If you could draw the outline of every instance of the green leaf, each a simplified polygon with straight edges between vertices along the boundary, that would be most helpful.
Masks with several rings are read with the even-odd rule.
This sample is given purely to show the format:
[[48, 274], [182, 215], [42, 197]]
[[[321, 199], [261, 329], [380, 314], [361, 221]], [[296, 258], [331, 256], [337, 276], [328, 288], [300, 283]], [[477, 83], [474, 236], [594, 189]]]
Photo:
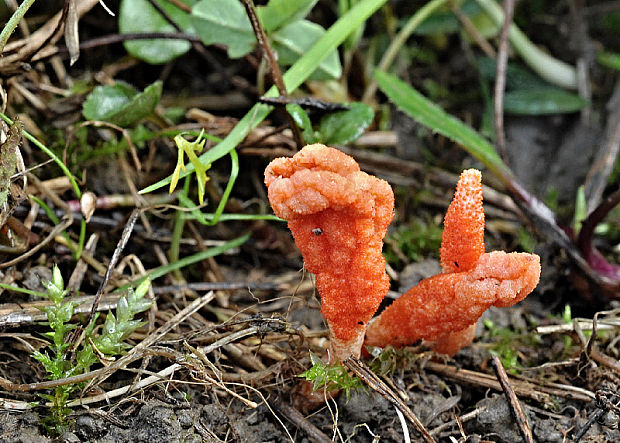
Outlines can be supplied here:
[[227, 46], [229, 58], [239, 58], [253, 50], [256, 40], [251, 25], [244, 8], [238, 0], [201, 0], [192, 9], [191, 21], [198, 35], [205, 45], [220, 44]]
[[[134, 291], [130, 291], [129, 295], [129, 299], [130, 305], [140, 301], [147, 293], [151, 285], [151, 281], [147, 279], [142, 282]], [[136, 311], [134, 307], [133, 312], [140, 312], [142, 311]]]
[[113, 312], [111, 310], [107, 315], [103, 328], [102, 333], [103, 336], [115, 333], [117, 329], [117, 327], [116, 322], [117, 324], [116, 318]]
[[62, 275], [56, 263], [53, 267], [53, 271], [52, 284], [57, 288], [62, 291], [64, 288], [64, 283]]
[[[75, 306], [79, 304], [73, 300], [69, 302], [63, 303], [56, 313], [58, 321], [64, 324], [70, 321], [73, 315]], [[74, 325], [69, 325], [72, 326]]]
[[[551, 85], [532, 72], [521, 65], [513, 62], [509, 62], [506, 67], [506, 89], [511, 90], [549, 87]], [[489, 57], [479, 57], [477, 61], [478, 68], [483, 78], [488, 81], [494, 82], [496, 73], [496, 61]]]
[[[587, 101], [574, 94], [552, 85], [544, 81], [530, 71], [514, 63], [508, 63], [506, 70], [506, 87], [507, 91], [504, 98], [504, 109], [506, 113], [516, 115], [539, 115], [569, 113], [578, 111], [587, 105]], [[478, 61], [478, 66], [482, 77], [489, 81], [495, 81], [496, 61], [487, 57], [481, 57]]]
[[[546, 82], [528, 70], [514, 63], [508, 63], [506, 70], [506, 85], [507, 91], [504, 98], [504, 109], [506, 113], [516, 115], [538, 115], [568, 113], [575, 112], [587, 105], [587, 101], [574, 94], [552, 85]], [[487, 81], [494, 81], [495, 77], [496, 61], [487, 57], [481, 57], [478, 61], [478, 66], [481, 74]]]
[[341, 145], [352, 142], [361, 136], [366, 130], [372, 122], [374, 118], [374, 110], [369, 106], [363, 103], [356, 103], [349, 104], [350, 109], [327, 114], [322, 118], [320, 123], [319, 132], [323, 142], [327, 145]]
[[620, 54], [602, 51], [597, 54], [597, 62], [606, 67], [616, 70], [620, 70]]
[[141, 300], [134, 302], [131, 306], [131, 310], [133, 314], [139, 313], [145, 311], [151, 307], [152, 303], [153, 302], [147, 299], [141, 299]]
[[91, 346], [86, 346], [77, 352], [76, 359], [78, 367], [83, 368], [86, 372], [93, 364], [97, 362], [97, 359], [95, 355]]
[[130, 311], [128, 301], [126, 296], [123, 296], [118, 300], [116, 310], [116, 314], [118, 318], [118, 322], [121, 323], [126, 322], [132, 319], [133, 313]]
[[[286, 66], [293, 64], [315, 44], [325, 33], [325, 29], [318, 24], [305, 20], [301, 20], [288, 25], [280, 29], [271, 36], [274, 49], [277, 50], [279, 63]], [[336, 50], [332, 50], [320, 64], [314, 76], [318, 79], [340, 78], [342, 72], [342, 67]]]
[[344, 390], [346, 399], [348, 402], [352, 389], [364, 389], [362, 382], [357, 376], [350, 375], [346, 367], [340, 364], [328, 365], [310, 352], [311, 361], [313, 366], [298, 376], [313, 383], [313, 392], [324, 387], [328, 392], [335, 389]]
[[488, 167], [492, 171], [504, 177], [508, 173], [508, 169], [496, 152], [493, 146], [487, 140], [466, 124], [454, 117], [448, 114], [417, 91], [402, 81], [397, 77], [382, 71], [376, 70], [375, 78], [380, 88], [397, 107], [421, 124], [459, 144], [468, 152]]
[[[570, 65], [552, 57], [548, 54], [540, 49], [513, 23], [509, 30], [509, 37], [512, 48], [520, 55], [525, 63], [535, 72], [548, 82], [561, 87], [569, 89], [577, 89], [577, 78], [576, 69]], [[504, 23], [504, 16], [502, 7], [494, 0], [475, 0], [478, 4], [493, 21], [497, 27], [501, 27]]]
[[151, 114], [161, 97], [162, 89], [162, 82], [158, 81], [148, 86], [143, 92], [139, 93], [131, 86], [123, 82], [118, 81], [112, 86], [97, 86], [87, 98], [83, 105], [83, 114], [86, 119], [91, 120], [103, 120], [117, 125], [122, 127], [126, 127]]
[[[451, 11], [440, 10], [432, 14], [416, 27], [413, 33], [417, 35], [428, 35], [447, 34], [457, 32], [463, 28], [456, 15]], [[472, 20], [474, 16], [476, 16], [483, 12], [480, 7], [472, 0], [466, 0], [460, 7], [461, 12]]]
[[573, 218], [573, 229], [575, 233], [579, 233], [582, 226], [582, 222], [586, 219], [587, 215], [587, 207], [584, 186], [582, 185], [578, 187]]
[[[319, 40], [282, 76], [288, 92], [292, 92], [305, 82], [310, 75], [327, 55], [336, 49], [347, 37], [353, 31], [388, 0], [361, 0], [357, 4], [335, 22]], [[269, 114], [274, 108], [264, 104], [257, 103], [246, 113], [225, 139], [199, 157], [202, 164], [212, 163], [231, 152], [247, 135], [251, 130], [259, 125]], [[140, 191], [141, 194], [148, 193], [165, 186], [170, 183], [170, 176], [155, 183]], [[264, 96], [276, 98], [279, 94], [276, 87], [272, 87]], [[186, 165], [187, 169], [181, 177], [188, 175], [194, 168], [190, 165]]]
[[47, 352], [44, 354], [39, 351], [34, 351], [31, 355], [32, 357], [40, 362], [45, 366], [46, 370], [53, 365], [53, 363]]
[[299, 0], [295, 1], [287, 0], [270, 0], [267, 6], [257, 7], [257, 14], [266, 32], [270, 32], [276, 29], [304, 18], [319, 0]]
[[299, 105], [295, 103], [290, 103], [286, 105], [286, 109], [293, 119], [295, 123], [302, 131], [303, 138], [306, 144], [311, 144], [316, 142], [314, 131], [309, 117], [305, 110]]
[[[122, 0], [119, 12], [118, 26], [121, 34], [159, 32], [168, 32], [173, 33], [178, 31], [146, 0]], [[150, 40], [137, 40], [124, 42], [125, 49], [132, 55], [148, 63], [155, 64], [165, 63], [187, 52], [191, 47], [191, 43], [185, 40], [163, 39], [152, 39]], [[194, 33], [189, 14], [176, 6], [172, 2], [165, 0], [154, 0], [185, 33]], [[181, 0], [184, 4], [191, 6], [195, 4], [197, 0]]]
[[42, 285], [46, 288], [47, 292], [47, 296], [54, 302], [56, 306], [59, 306], [62, 302], [67, 293], [64, 289], [64, 283], [59, 268], [54, 264], [52, 277], [52, 281], [41, 281]]
[[517, 115], [540, 115], [557, 114], [577, 112], [587, 105], [588, 102], [577, 95], [555, 87], [551, 86], [545, 88], [511, 91], [506, 93], [504, 99], [504, 109], [506, 113]]

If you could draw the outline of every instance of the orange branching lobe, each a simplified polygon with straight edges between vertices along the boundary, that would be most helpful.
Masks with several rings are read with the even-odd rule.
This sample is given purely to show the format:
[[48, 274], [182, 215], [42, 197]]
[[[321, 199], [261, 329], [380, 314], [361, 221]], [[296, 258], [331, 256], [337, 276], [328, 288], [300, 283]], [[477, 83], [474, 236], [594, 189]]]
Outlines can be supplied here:
[[432, 348], [433, 351], [451, 356], [457, 353], [461, 349], [472, 343], [475, 336], [476, 326], [475, 322], [468, 327], [462, 330], [446, 334], [437, 341]]
[[444, 273], [425, 279], [400, 297], [369, 325], [365, 344], [383, 347], [387, 345], [400, 346], [414, 343], [421, 339], [435, 341], [435, 351], [452, 355], [472, 341], [476, 321], [489, 306], [507, 307], [521, 301], [537, 286], [540, 275], [540, 260], [537, 255], [524, 253], [507, 253], [499, 251], [484, 254], [484, 219], [480, 171], [468, 170], [461, 175], [454, 198], [446, 214], [441, 249], [441, 262]]
[[440, 251], [440, 260], [443, 272], [461, 272], [470, 270], [475, 266], [478, 259], [485, 251], [484, 238], [484, 228], [485, 224], [482, 197], [481, 172], [475, 169], [468, 169], [462, 173], [457, 184], [456, 191], [444, 219], [444, 229]]
[[361, 171], [354, 159], [335, 149], [318, 144], [305, 147], [291, 158], [279, 158], [272, 161], [265, 170], [265, 183], [268, 188], [269, 201], [276, 215], [286, 220], [298, 246], [302, 253], [306, 269], [316, 274], [316, 284], [321, 297], [321, 311], [326, 318], [332, 334], [332, 358], [343, 359], [351, 355], [359, 356], [367, 323], [372, 317], [389, 288], [389, 280], [385, 270], [385, 262], [381, 254], [382, 242], [393, 215], [394, 195], [388, 183]]
[[399, 346], [414, 343], [420, 339], [436, 341], [447, 335], [460, 331], [464, 333], [490, 306], [504, 307], [513, 305], [527, 296], [537, 285], [540, 274], [540, 264], [538, 255], [523, 253], [506, 253], [501, 251], [482, 254], [473, 270], [466, 272], [439, 274], [424, 280], [404, 294], [385, 310], [368, 328], [366, 341], [366, 345], [385, 346], [389, 344]]

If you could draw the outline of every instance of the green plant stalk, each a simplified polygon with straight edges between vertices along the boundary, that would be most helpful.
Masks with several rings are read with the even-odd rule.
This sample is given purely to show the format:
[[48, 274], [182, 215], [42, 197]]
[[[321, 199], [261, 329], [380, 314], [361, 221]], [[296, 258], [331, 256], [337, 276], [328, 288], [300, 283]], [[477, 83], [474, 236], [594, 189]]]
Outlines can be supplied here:
[[45, 297], [48, 295], [45, 293], [15, 286], [3, 283], [0, 283], [0, 288], [19, 293], [27, 294], [32, 296], [41, 297]]
[[[34, 351], [31, 356], [42, 364], [51, 380], [58, 380], [86, 373], [98, 360], [95, 350], [104, 355], [112, 356], [121, 354], [123, 350], [130, 346], [123, 342], [129, 335], [145, 323], [134, 319], [135, 315], [149, 308], [153, 302], [143, 299], [150, 285], [148, 280], [141, 284], [135, 291], [131, 289], [119, 299], [115, 312], [110, 311], [100, 333], [92, 336], [94, 328], [89, 328], [84, 332], [89, 339], [76, 353], [70, 350], [71, 345], [67, 341], [68, 334], [77, 328], [75, 324], [70, 323], [78, 303], [74, 301], [65, 301], [68, 291], [64, 289], [64, 283], [58, 267], [54, 265], [52, 282], [43, 282], [47, 289], [46, 297], [53, 301], [53, 305], [42, 308], [48, 317], [47, 323], [52, 331], [44, 334], [50, 340], [47, 349], [43, 351]], [[80, 387], [82, 383], [55, 386], [52, 394], [39, 394], [50, 402], [51, 416], [43, 419], [44, 426], [56, 434], [62, 434], [66, 428], [67, 416], [71, 412], [67, 405], [70, 395]], [[48, 351], [52, 351], [53, 355], [49, 355]]]
[[[181, 211], [176, 211], [174, 219], [174, 224], [171, 238], [171, 242], [169, 252], [169, 261], [172, 263], [178, 261], [180, 252], [180, 242], [185, 222], [181, 215]], [[183, 189], [178, 195], [179, 200], [183, 197], [187, 198], [187, 195], [189, 191], [190, 177], [186, 177], [184, 184]], [[178, 279], [181, 276], [177, 276]]]
[[79, 238], [78, 240], [77, 249], [74, 255], [74, 258], [76, 261], [79, 260], [83, 251], [85, 243], [86, 231], [86, 221], [82, 218], [80, 225], [80, 229]]
[[[561, 87], [573, 90], [577, 88], [577, 76], [575, 68], [547, 54], [534, 45], [531, 41], [516, 25], [512, 24], [509, 31], [509, 39], [514, 48], [528, 65], [545, 80], [551, 83]], [[479, 5], [498, 27], [502, 27], [504, 20], [504, 14], [501, 7], [493, 0], [475, 0]]]
[[216, 224], [219, 220], [224, 210], [226, 205], [235, 182], [238, 176], [239, 170], [239, 166], [238, 155], [235, 149], [230, 151], [231, 163], [231, 171], [229, 176], [229, 180], [222, 196], [214, 214], [214, 219], [209, 223], [212, 225]]
[[[238, 221], [263, 220], [285, 222], [287, 221], [274, 215], [266, 214], [223, 214], [219, 217], [219, 221], [223, 222], [228, 221]], [[184, 212], [183, 218], [187, 220], [196, 220], [205, 225], [211, 225], [215, 214], [211, 213], [203, 213], [197, 210], [188, 214]], [[191, 200], [188, 199], [186, 203], [191, 204]]]
[[176, 270], [193, 264], [208, 258], [216, 256], [225, 252], [232, 248], [239, 247], [249, 239], [250, 233], [243, 234], [244, 235], [227, 242], [219, 246], [214, 247], [180, 259], [176, 262], [156, 268], [150, 271], [144, 276], [131, 283], [118, 288], [115, 292], [127, 290], [131, 286], [138, 285], [147, 279], [154, 280]]
[[2, 53], [10, 36], [14, 31], [23, 17], [34, 2], [34, 0], [24, 0], [15, 11], [8, 21], [5, 25], [0, 33], [0, 54]]
[[[55, 225], [59, 224], [59, 219], [49, 206], [42, 200], [32, 195], [29, 195], [30, 199], [31, 199], [40, 206], [41, 206], [46, 214], [49, 218]], [[68, 246], [71, 250], [74, 257], [77, 255], [77, 248], [74, 244], [67, 232], [63, 229], [62, 234], [66, 241]]]
[[[23, 136], [36, 146], [52, 159], [60, 168], [70, 181], [71, 184], [78, 199], [80, 199], [82, 195], [81, 191], [73, 175], [61, 159], [57, 157], [55, 153], [48, 148], [28, 132], [26, 130], [22, 130]], [[80, 257], [84, 247], [86, 232], [86, 223], [84, 219], [81, 219], [80, 234], [77, 247], [73, 253], [75, 259], [78, 260]], [[14, 122], [6, 115], [0, 112], [0, 117], [11, 126]]]
[[[402, 47], [420, 24], [438, 9], [453, 0], [432, 0], [418, 10], [412, 15], [404, 26], [392, 41], [381, 59], [377, 68], [382, 71], [387, 71], [393, 62], [396, 56]], [[377, 84], [374, 78], [364, 93], [362, 101], [366, 103], [374, 96], [377, 88]]]
[[[48, 148], [28, 132], [25, 130], [22, 131], [23, 136], [44, 152], [47, 155], [57, 164], [70, 181], [76, 195], [78, 199], [81, 198], [82, 193], [73, 175], [62, 161], [61, 159], [57, 157], [55, 153]], [[0, 118], [1, 118], [11, 126], [14, 122], [8, 117], [4, 114], [0, 112]]]
[[[186, 193], [182, 193], [178, 195], [179, 202], [184, 206], [188, 208], [197, 208], [191, 211], [191, 216], [187, 216], [179, 211], [178, 215], [184, 220], [198, 220], [201, 224], [209, 226], [215, 225], [220, 221], [229, 197], [239, 172], [238, 154], [235, 150], [230, 151], [231, 161], [231, 170], [228, 183], [214, 214], [204, 214], [199, 210], [191, 199], [190, 200]], [[253, 219], [255, 218], [246, 218], [246, 220]], [[230, 214], [231, 216], [236, 214]]]
[[[347, 37], [353, 31], [388, 0], [362, 0], [336, 21], [314, 45], [284, 74], [283, 78], [287, 91], [293, 92], [317, 69], [324, 58], [338, 47]], [[202, 164], [209, 164], [224, 156], [234, 149], [247, 135], [250, 131], [259, 125], [269, 114], [273, 110], [273, 106], [257, 103], [252, 107], [227, 136], [224, 140], [199, 157]], [[140, 194], [151, 192], [169, 184], [172, 177], [168, 177], [140, 191]], [[269, 97], [275, 97], [279, 95], [277, 89], [274, 85], [265, 95]], [[195, 170], [193, 165], [188, 164], [180, 177], [184, 177]]]

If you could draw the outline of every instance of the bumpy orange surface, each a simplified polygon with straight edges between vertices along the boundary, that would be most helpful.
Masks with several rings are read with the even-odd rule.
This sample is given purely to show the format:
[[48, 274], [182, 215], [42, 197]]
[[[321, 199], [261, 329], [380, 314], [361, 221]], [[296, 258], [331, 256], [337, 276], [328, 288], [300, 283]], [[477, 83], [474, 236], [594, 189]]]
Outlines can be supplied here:
[[485, 222], [484, 218], [481, 173], [475, 169], [464, 170], [459, 179], [453, 199], [446, 213], [444, 220], [444, 229], [440, 251], [440, 260], [443, 272], [461, 272], [470, 270], [475, 266], [478, 259], [485, 251], [484, 238], [484, 230]]
[[424, 280], [400, 297], [377, 318], [372, 320], [368, 328], [365, 344], [383, 347], [387, 345], [400, 346], [414, 343], [421, 339], [435, 342], [434, 350], [452, 355], [473, 340], [476, 321], [489, 306], [507, 307], [521, 301], [537, 286], [540, 275], [540, 258], [535, 254], [495, 252], [484, 253], [484, 220], [480, 171], [468, 170], [461, 174], [453, 200], [446, 214], [441, 249], [441, 261], [443, 273]]
[[268, 188], [269, 201], [276, 215], [288, 221], [288, 225], [303, 256], [305, 267], [316, 275], [316, 283], [321, 299], [321, 311], [326, 319], [332, 333], [332, 350], [336, 358], [342, 359], [352, 355], [359, 355], [367, 323], [372, 317], [389, 288], [389, 280], [385, 270], [385, 262], [381, 253], [382, 242], [393, 215], [394, 195], [388, 183], [361, 171], [354, 159], [335, 149], [316, 144], [307, 146], [291, 158], [274, 159], [265, 170], [265, 183]]
[[467, 328], [455, 332], [451, 332], [443, 336], [434, 343], [432, 350], [438, 353], [445, 354], [451, 356], [457, 353], [461, 349], [471, 344], [475, 337], [476, 327], [476, 323], [474, 323]]
[[483, 254], [473, 269], [467, 272], [439, 274], [423, 280], [399, 298], [376, 319], [372, 321], [367, 330], [366, 345], [383, 346], [389, 345], [400, 346], [414, 343], [420, 339], [436, 341], [449, 334], [460, 331], [464, 334], [468, 333], [467, 329], [476, 322], [483, 312], [491, 306], [505, 307], [510, 306], [522, 300], [537, 286], [540, 275], [540, 263], [538, 255], [523, 253], [506, 253], [501, 250]]

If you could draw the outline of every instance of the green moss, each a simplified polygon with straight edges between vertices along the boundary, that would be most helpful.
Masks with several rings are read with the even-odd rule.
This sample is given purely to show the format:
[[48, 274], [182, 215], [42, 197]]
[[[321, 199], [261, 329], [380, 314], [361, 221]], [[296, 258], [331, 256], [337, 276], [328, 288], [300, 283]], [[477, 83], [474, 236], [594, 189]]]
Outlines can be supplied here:
[[427, 257], [438, 257], [439, 250], [443, 229], [429, 220], [414, 219], [410, 224], [398, 227], [390, 231], [386, 237], [385, 242], [384, 256], [389, 263], [394, 266], [401, 266], [413, 261], [419, 261]]

